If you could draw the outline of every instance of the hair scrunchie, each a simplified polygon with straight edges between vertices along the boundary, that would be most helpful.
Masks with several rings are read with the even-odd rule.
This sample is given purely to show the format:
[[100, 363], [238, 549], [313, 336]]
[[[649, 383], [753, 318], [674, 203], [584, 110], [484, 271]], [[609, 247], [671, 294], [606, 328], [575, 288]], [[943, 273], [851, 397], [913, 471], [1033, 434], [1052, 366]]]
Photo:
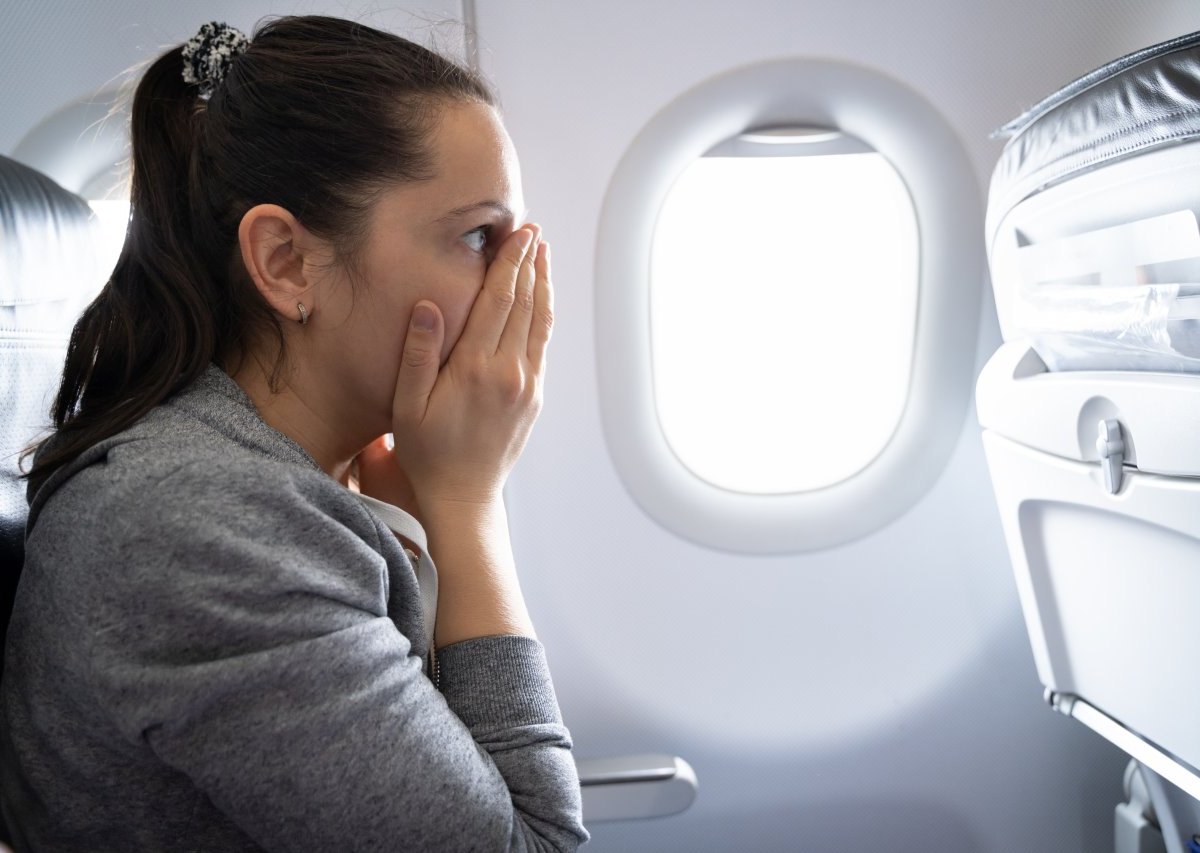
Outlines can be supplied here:
[[201, 97], [208, 98], [225, 76], [234, 58], [244, 53], [250, 44], [250, 40], [240, 31], [224, 23], [213, 21], [202, 25], [197, 34], [182, 47], [182, 56], [184, 61], [183, 78], [186, 83], [199, 85]]

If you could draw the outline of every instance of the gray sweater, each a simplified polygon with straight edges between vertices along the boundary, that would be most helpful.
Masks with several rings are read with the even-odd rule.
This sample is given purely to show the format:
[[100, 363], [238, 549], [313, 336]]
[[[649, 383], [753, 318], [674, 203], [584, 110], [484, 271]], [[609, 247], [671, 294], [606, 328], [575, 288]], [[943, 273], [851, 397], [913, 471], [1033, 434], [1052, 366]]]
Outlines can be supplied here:
[[436, 650], [441, 690], [427, 678], [425, 629], [413, 567], [395, 537], [348, 491], [322, 472], [304, 449], [263, 422], [247, 396], [225, 373], [211, 365], [201, 379], [118, 436], [103, 441], [54, 474], [31, 498], [26, 561], [10, 629], [2, 690], [0, 793], [19, 849], [107, 851], [241, 850], [572, 851], [586, 840], [578, 779], [541, 643], [520, 635], [475, 638]]

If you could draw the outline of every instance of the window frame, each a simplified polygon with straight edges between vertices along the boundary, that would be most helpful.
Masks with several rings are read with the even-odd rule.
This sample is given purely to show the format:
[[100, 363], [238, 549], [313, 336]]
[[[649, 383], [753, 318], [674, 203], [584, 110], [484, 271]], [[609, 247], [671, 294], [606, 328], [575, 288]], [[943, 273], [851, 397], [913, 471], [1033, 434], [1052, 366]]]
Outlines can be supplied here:
[[[603, 202], [597, 235], [594, 301], [598, 389], [604, 438], [621, 480], [636, 502], [665, 529], [705, 547], [736, 553], [775, 554], [818, 550], [854, 541], [893, 521], [915, 504], [937, 482], [957, 443], [971, 398], [982, 292], [987, 282], [980, 187], [969, 159], [952, 128], [930, 103], [903, 83], [870, 68], [827, 60], [785, 59], [743, 66], [704, 81], [665, 106], [636, 136], [616, 168]], [[892, 438], [874, 460], [855, 475], [819, 490], [781, 494], [747, 494], [725, 490], [698, 477], [674, 455], [659, 424], [652, 383], [649, 299], [650, 250], [659, 211], [678, 175], [693, 161], [718, 144], [756, 127], [811, 126], [835, 128], [860, 140], [889, 160], [909, 190], [918, 225], [918, 283], [916, 328], [908, 398]]]

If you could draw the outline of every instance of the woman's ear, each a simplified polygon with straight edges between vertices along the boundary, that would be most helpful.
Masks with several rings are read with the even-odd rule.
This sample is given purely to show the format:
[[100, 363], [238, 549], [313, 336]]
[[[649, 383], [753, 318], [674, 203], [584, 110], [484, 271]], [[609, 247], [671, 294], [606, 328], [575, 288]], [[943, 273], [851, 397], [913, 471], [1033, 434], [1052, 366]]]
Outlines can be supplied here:
[[[240, 222], [238, 236], [242, 260], [249, 276], [266, 302], [285, 319], [306, 322], [316, 307], [316, 290], [306, 271], [306, 255], [318, 251], [314, 238], [289, 211], [277, 205], [261, 203], [246, 212]], [[303, 313], [298, 306], [301, 302], [304, 306]]]

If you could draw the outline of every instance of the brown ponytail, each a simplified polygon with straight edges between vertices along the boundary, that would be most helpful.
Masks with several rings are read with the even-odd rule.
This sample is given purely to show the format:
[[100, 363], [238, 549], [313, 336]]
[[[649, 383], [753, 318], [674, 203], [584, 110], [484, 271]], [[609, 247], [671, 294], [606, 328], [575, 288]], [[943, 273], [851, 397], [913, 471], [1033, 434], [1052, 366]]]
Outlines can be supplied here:
[[495, 103], [488, 86], [470, 71], [406, 39], [347, 20], [318, 16], [273, 19], [258, 29], [247, 51], [236, 58], [208, 101], [184, 78], [181, 46], [164, 53], [145, 71], [133, 99], [131, 213], [125, 244], [109, 282], [75, 324], [52, 417], [57, 432], [41, 446], [28, 476], [35, 490], [52, 472], [92, 445], [131, 426], [154, 407], [194, 381], [209, 364], [242, 353], [262, 334], [272, 335], [280, 347], [276, 373], [284, 359], [282, 328], [247, 278], [238, 252], [237, 229], [244, 212], [264, 201], [284, 206], [313, 232], [333, 242], [342, 261], [351, 263], [363, 237], [373, 195], [389, 184], [427, 178], [430, 159], [424, 145], [441, 102], [466, 99]]

